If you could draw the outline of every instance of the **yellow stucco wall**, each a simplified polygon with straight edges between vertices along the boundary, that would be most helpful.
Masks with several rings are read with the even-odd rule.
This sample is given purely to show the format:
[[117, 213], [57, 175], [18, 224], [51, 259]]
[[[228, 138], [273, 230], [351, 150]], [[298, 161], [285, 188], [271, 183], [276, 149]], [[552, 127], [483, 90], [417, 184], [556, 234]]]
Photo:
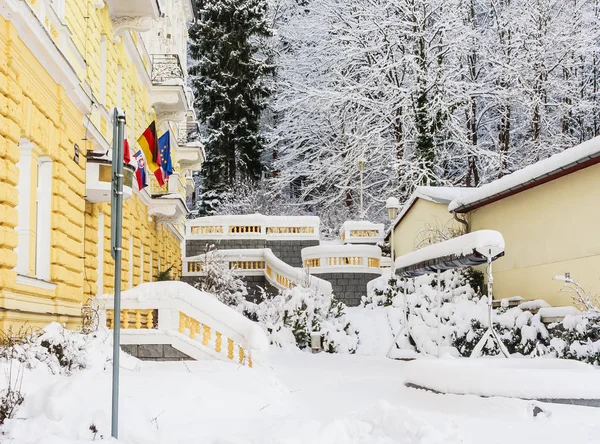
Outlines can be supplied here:
[[568, 272], [587, 289], [596, 294], [600, 293], [600, 165], [595, 165], [480, 208], [471, 213], [472, 230], [493, 229], [502, 232], [506, 245], [506, 256], [494, 262], [494, 294], [498, 299], [517, 295], [529, 299], [543, 299], [553, 305], [568, 305], [573, 302], [568, 295], [560, 292], [563, 285], [552, 278]]
[[[594, 294], [600, 294], [600, 165], [595, 165], [487, 205], [468, 214], [471, 231], [490, 229], [501, 232], [506, 242], [506, 255], [493, 263], [494, 285], [494, 295], [496, 299], [521, 296], [525, 299], [544, 299], [553, 306], [572, 305], [573, 301], [569, 294], [561, 291], [565, 286], [552, 278], [557, 275], [563, 275], [567, 272], [587, 290]], [[396, 227], [394, 240], [396, 255], [405, 254], [415, 250], [424, 237], [423, 232], [431, 227], [447, 227], [460, 228], [449, 213], [445, 204], [438, 204], [419, 199]]]
[[[111, 292], [114, 267], [110, 252], [110, 210], [108, 204], [92, 204], [85, 201], [85, 150], [90, 147], [84, 117], [66, 95], [63, 86], [57, 84], [22, 40], [13, 24], [0, 16], [0, 327], [2, 331], [24, 324], [39, 327], [53, 321], [65, 322], [70, 328], [79, 325], [82, 303], [97, 293], [97, 272], [99, 260], [104, 260], [104, 291]], [[58, 286], [53, 290], [43, 290], [35, 286], [18, 284], [16, 271], [18, 238], [15, 228], [18, 223], [18, 196], [17, 186], [23, 175], [32, 176], [31, 172], [19, 171], [19, 142], [23, 137], [35, 145], [34, 157], [44, 156], [52, 159], [52, 174], [50, 240], [50, 281]], [[114, 83], [119, 65], [123, 73], [123, 101], [129, 102], [130, 92], [135, 93], [135, 133], [139, 134], [155, 116], [149, 104], [148, 92], [140, 80], [133, 63], [126, 54], [121, 40], [114, 38], [107, 5], [102, 9], [94, 9], [89, 1], [67, 0], [65, 18], [76, 46], [87, 62], [89, 68], [77, 73], [82, 82], [88, 83], [96, 98], [99, 93], [99, 45], [103, 34], [107, 43], [107, 85], [106, 108], [116, 106], [117, 95]], [[144, 281], [149, 281], [161, 262], [161, 270], [174, 263], [174, 275], [181, 275], [181, 246], [175, 235], [148, 217], [148, 207], [135, 195], [124, 204], [124, 243], [123, 288], [129, 288], [129, 235], [134, 236], [133, 286], [140, 282], [140, 261], [141, 243], [145, 245]], [[96, 109], [89, 117], [108, 140], [110, 126]], [[104, 254], [98, 254], [98, 212], [104, 212]], [[73, 147], [76, 142], [82, 149], [79, 165], [73, 161]], [[153, 265], [148, 264], [152, 250]]]
[[433, 202], [418, 198], [397, 226], [394, 232], [394, 253], [396, 257], [414, 251], [417, 247], [422, 246], [427, 243], [427, 239], [433, 234], [432, 231], [440, 230], [446, 232], [452, 232], [461, 228], [460, 224], [453, 220], [452, 216], [447, 209], [447, 205]]

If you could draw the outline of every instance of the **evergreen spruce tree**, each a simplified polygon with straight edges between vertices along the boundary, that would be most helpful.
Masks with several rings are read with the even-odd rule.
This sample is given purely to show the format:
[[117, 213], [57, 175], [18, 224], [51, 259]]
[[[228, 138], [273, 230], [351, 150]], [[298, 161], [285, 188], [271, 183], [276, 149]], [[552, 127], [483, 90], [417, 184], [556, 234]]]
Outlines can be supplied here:
[[260, 121], [269, 93], [267, 79], [274, 67], [259, 44], [272, 34], [267, 23], [267, 0], [196, 0], [200, 17], [189, 29], [190, 42], [189, 53], [192, 60], [190, 73], [195, 94], [195, 108], [204, 128], [207, 159], [202, 168], [202, 190], [198, 204], [200, 214], [211, 214], [215, 212], [223, 194], [239, 181], [260, 179], [262, 170], [261, 157], [263, 149], [263, 139], [260, 134]]

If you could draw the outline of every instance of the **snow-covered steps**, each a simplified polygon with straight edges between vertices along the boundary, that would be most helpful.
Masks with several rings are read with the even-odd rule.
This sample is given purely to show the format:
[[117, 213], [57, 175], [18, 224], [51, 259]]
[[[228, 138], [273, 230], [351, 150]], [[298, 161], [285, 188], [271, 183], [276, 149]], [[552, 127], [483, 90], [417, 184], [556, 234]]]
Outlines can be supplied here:
[[[121, 296], [121, 345], [169, 346], [193, 359], [216, 359], [234, 362], [251, 367], [257, 358], [261, 359], [262, 353], [268, 350], [268, 339], [259, 325], [217, 300], [213, 295], [200, 291], [185, 283], [168, 281], [143, 284], [135, 288], [123, 292]], [[99, 309], [100, 324], [110, 328], [114, 327], [113, 294], [97, 298]], [[146, 356], [140, 358], [164, 359], [170, 356]], [[165, 347], [155, 347], [157, 351]], [[146, 352], [153, 347], [146, 347]]]
[[600, 407], [600, 370], [590, 365], [578, 361], [546, 358], [520, 358], [504, 359], [496, 357], [474, 359], [464, 358], [432, 359], [418, 359], [407, 363], [405, 384], [410, 387], [426, 389], [438, 393], [528, 399], [550, 402]]

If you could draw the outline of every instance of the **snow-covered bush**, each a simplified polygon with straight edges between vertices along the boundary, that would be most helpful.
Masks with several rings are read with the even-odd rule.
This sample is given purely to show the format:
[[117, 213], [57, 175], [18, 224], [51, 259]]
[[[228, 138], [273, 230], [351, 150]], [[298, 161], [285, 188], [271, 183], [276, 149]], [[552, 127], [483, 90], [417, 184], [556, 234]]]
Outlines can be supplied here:
[[222, 302], [227, 305], [234, 308], [251, 319], [255, 320], [253, 304], [247, 300], [248, 293], [246, 285], [244, 281], [237, 273], [236, 269], [230, 269], [227, 263], [225, 256], [217, 251], [211, 246], [205, 254], [203, 264], [204, 275], [200, 277], [194, 285], [197, 289], [213, 294]]
[[70, 374], [81, 369], [95, 367], [105, 367], [112, 359], [112, 340], [111, 333], [105, 328], [101, 328], [94, 332], [86, 334], [69, 330], [57, 323], [53, 322], [41, 330], [33, 332], [24, 337], [7, 342], [0, 347], [0, 361], [5, 361], [13, 360], [22, 364], [27, 368], [46, 367], [51, 374]]
[[562, 322], [549, 325], [549, 330], [552, 336], [548, 352], [556, 356], [561, 358], [581, 360], [594, 365], [600, 365], [600, 313], [593, 311], [589, 311], [576, 315], [567, 315]]
[[398, 298], [401, 289], [401, 285], [398, 277], [394, 276], [390, 276], [389, 278], [378, 278], [375, 287], [367, 295], [362, 297], [361, 302], [361, 307], [386, 306], [392, 306]]
[[324, 350], [331, 353], [339, 352], [346, 353], [354, 353], [358, 344], [358, 333], [346, 318], [344, 311], [345, 305], [334, 297], [313, 292], [307, 289], [296, 287], [289, 290], [284, 291], [273, 297], [266, 297], [256, 307], [256, 313], [258, 320], [265, 328], [270, 338], [272, 344], [281, 347], [296, 347], [303, 349], [310, 347], [310, 337], [312, 332], [322, 332]]
[[[402, 307], [404, 303], [403, 293], [407, 293], [408, 329], [411, 342], [419, 352], [436, 355], [440, 352], [458, 356], [469, 356], [488, 328], [488, 304], [487, 297], [482, 295], [476, 290], [483, 286], [482, 275], [478, 272], [467, 269], [441, 273], [438, 287], [436, 274], [429, 274], [403, 281], [391, 276], [384, 285], [375, 285], [370, 295], [363, 299], [363, 306], [387, 306]], [[492, 310], [492, 318], [495, 329], [510, 352], [527, 355], [544, 353], [550, 337], [539, 316], [517, 308], [500, 308]], [[500, 353], [498, 345], [492, 340], [488, 340], [482, 352], [483, 355], [494, 355]]]

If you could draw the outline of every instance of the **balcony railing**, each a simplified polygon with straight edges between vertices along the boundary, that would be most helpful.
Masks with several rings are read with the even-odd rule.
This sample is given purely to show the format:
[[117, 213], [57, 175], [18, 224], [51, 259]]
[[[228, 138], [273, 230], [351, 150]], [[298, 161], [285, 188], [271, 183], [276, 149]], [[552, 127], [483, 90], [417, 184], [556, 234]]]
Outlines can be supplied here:
[[158, 182], [155, 177], [151, 176], [149, 178], [149, 184], [150, 192], [151, 196], [160, 196], [170, 194], [179, 194], [185, 201], [186, 195], [186, 191], [185, 182], [183, 182], [181, 177], [177, 174], [171, 175], [163, 186], [160, 186]]
[[197, 121], [186, 121], [179, 124], [177, 130], [178, 128], [177, 142], [179, 146], [184, 146], [191, 142], [198, 141], [200, 137], [200, 130], [199, 125]]
[[182, 85], [184, 81], [184, 72], [178, 54], [152, 54], [152, 66], [151, 77], [152, 83], [156, 85], [169, 84], [178, 84], [177, 80], [180, 80]]

